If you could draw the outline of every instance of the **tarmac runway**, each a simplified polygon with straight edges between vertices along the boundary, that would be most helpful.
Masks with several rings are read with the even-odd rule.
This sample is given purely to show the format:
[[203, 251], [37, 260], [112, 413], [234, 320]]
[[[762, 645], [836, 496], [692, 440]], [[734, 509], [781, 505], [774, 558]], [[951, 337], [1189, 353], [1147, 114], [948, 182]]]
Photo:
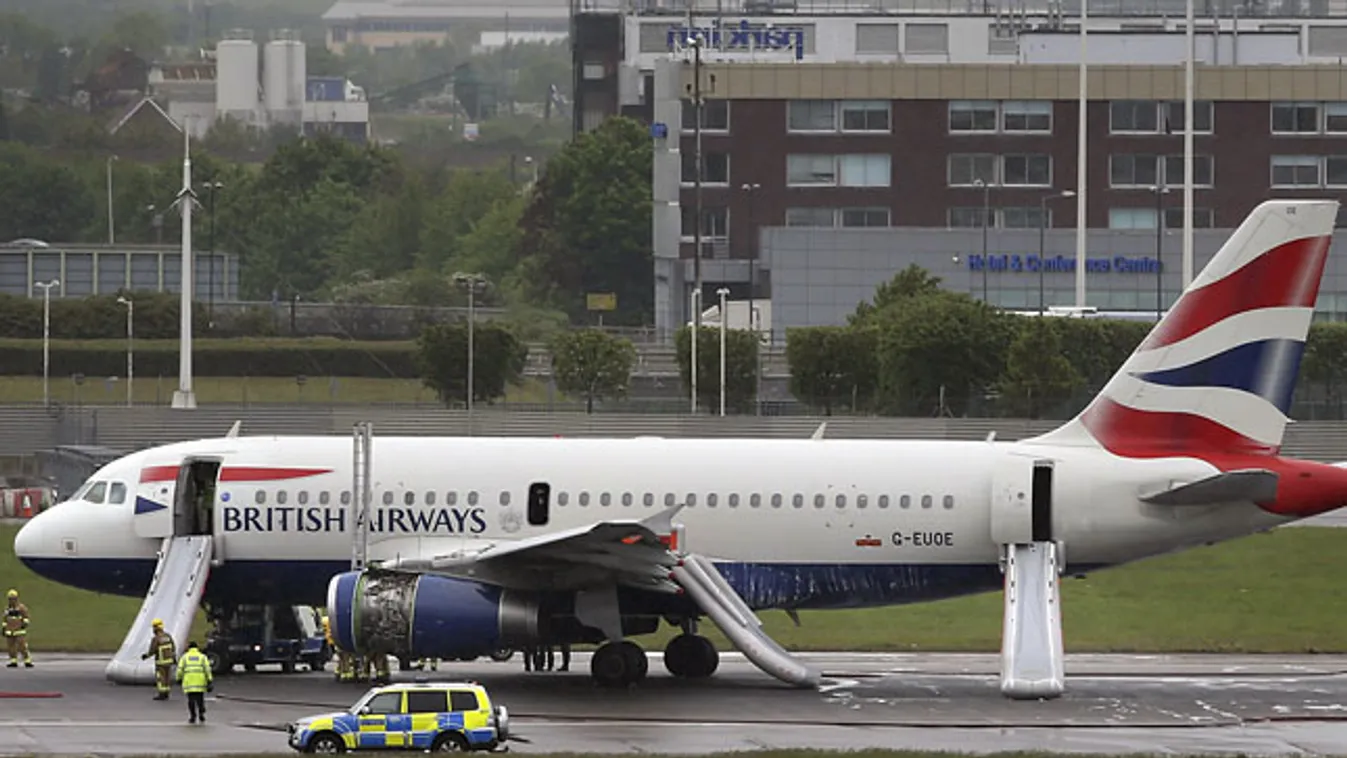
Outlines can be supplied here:
[[[1347, 754], [1347, 656], [1068, 656], [1068, 694], [1055, 701], [1017, 702], [999, 695], [996, 655], [820, 654], [805, 656], [826, 673], [819, 690], [797, 690], [780, 685], [734, 654], [723, 655], [721, 669], [713, 679], [695, 683], [667, 676], [658, 655], [653, 653], [650, 678], [633, 690], [611, 691], [594, 687], [588, 677], [588, 655], [576, 655], [570, 672], [524, 673], [520, 662], [445, 663], [432, 678], [480, 680], [512, 714], [512, 732], [528, 741], [511, 743], [512, 752], [669, 752], [687, 754], [780, 747], [860, 748], [873, 747], [991, 752], [1007, 751], [1244, 753], [1250, 755]], [[335, 683], [330, 672], [285, 675], [269, 671], [221, 677], [208, 703], [210, 724], [189, 727], [181, 693], [166, 703], [151, 701], [152, 688], [116, 686], [105, 681], [101, 657], [39, 657], [36, 669], [0, 669], [0, 755], [287, 752], [283, 725], [296, 717], [349, 706], [364, 687]], [[396, 678], [411, 679], [422, 674], [407, 671]]]

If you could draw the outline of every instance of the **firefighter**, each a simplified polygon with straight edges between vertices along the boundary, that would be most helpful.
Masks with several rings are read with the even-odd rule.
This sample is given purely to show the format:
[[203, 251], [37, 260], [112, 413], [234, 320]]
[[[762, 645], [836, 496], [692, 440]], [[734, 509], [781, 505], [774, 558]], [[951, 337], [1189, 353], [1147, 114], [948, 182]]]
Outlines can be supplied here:
[[205, 693], [213, 688], [213, 677], [207, 657], [199, 651], [197, 643], [193, 641], [188, 643], [188, 650], [177, 664], [177, 677], [188, 700], [189, 724], [195, 724], [199, 719], [203, 724], [206, 720]]
[[27, 642], [27, 633], [30, 620], [28, 609], [19, 599], [19, 592], [15, 589], [10, 589], [7, 594], [7, 605], [4, 617], [3, 632], [6, 639], [9, 657], [8, 668], [17, 668], [20, 654], [22, 655], [25, 668], [32, 668], [33, 664]]
[[170, 695], [172, 669], [176, 659], [176, 650], [174, 640], [165, 631], [162, 619], [154, 619], [152, 623], [153, 634], [148, 651], [141, 656], [143, 661], [153, 656], [155, 660], [155, 679], [156, 691], [155, 700], [168, 700]]
[[337, 646], [332, 635], [330, 619], [327, 615], [323, 615], [323, 626], [325, 639], [335, 658], [334, 677], [339, 681], [351, 681], [355, 675], [352, 669], [351, 657], [346, 651]]

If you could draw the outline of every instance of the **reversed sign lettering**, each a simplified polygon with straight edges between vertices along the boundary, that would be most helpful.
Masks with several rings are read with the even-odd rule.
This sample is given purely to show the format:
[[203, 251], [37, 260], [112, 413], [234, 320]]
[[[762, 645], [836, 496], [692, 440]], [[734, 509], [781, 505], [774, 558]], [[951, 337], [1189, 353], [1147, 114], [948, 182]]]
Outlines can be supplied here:
[[669, 29], [667, 39], [669, 50], [677, 50], [689, 46], [693, 40], [700, 40], [706, 48], [714, 50], [761, 50], [780, 51], [793, 49], [796, 60], [802, 60], [805, 52], [805, 34], [802, 28], [753, 27], [748, 20], [741, 20], [737, 27], [732, 24], [714, 25], [705, 27], [675, 26]]
[[[225, 506], [221, 510], [223, 532], [273, 533], [278, 532], [345, 532], [348, 527], [349, 510], [345, 508], [324, 507], [248, 506]], [[386, 507], [370, 509], [370, 532], [377, 533], [446, 534], [480, 534], [487, 530], [483, 508], [413, 508]]]
[[[1074, 272], [1076, 268], [1076, 258], [1059, 255], [1040, 259], [1038, 255], [1003, 254], [990, 256], [974, 255], [967, 256], [969, 270], [1019, 273], [1023, 272], [1038, 273], [1041, 269], [1045, 272]], [[1152, 257], [1138, 257], [1116, 256], [1112, 258], [1089, 258], [1086, 262], [1086, 272], [1091, 273], [1112, 273], [1155, 274], [1162, 269], [1162, 261]]]

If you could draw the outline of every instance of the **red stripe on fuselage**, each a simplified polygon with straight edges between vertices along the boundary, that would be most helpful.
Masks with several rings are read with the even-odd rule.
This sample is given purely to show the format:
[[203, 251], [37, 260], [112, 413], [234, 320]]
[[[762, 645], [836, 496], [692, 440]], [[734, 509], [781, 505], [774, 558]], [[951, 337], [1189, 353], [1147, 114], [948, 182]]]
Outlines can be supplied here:
[[[289, 480], [330, 473], [331, 469], [313, 468], [234, 467], [223, 467], [220, 472], [219, 482], [244, 482]], [[179, 470], [179, 466], [165, 465], [148, 467], [141, 470], [140, 483], [176, 481]]]
[[1278, 307], [1312, 307], [1316, 300], [1331, 240], [1330, 236], [1304, 238], [1285, 243], [1269, 251], [1222, 279], [1186, 293], [1177, 305], [1143, 343], [1140, 349], [1152, 349], [1176, 343], [1236, 314], [1256, 309]]

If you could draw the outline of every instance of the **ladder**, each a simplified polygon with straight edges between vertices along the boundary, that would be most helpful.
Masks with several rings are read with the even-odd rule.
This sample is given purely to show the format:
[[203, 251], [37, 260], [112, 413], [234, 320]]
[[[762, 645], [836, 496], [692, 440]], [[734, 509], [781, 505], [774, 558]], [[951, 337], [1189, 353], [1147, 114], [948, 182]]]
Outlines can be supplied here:
[[351, 569], [355, 571], [363, 570], [367, 563], [369, 526], [369, 513], [372, 499], [371, 466], [372, 442], [372, 422], [359, 422], [353, 426], [353, 484], [351, 492], [351, 517], [353, 541]]

